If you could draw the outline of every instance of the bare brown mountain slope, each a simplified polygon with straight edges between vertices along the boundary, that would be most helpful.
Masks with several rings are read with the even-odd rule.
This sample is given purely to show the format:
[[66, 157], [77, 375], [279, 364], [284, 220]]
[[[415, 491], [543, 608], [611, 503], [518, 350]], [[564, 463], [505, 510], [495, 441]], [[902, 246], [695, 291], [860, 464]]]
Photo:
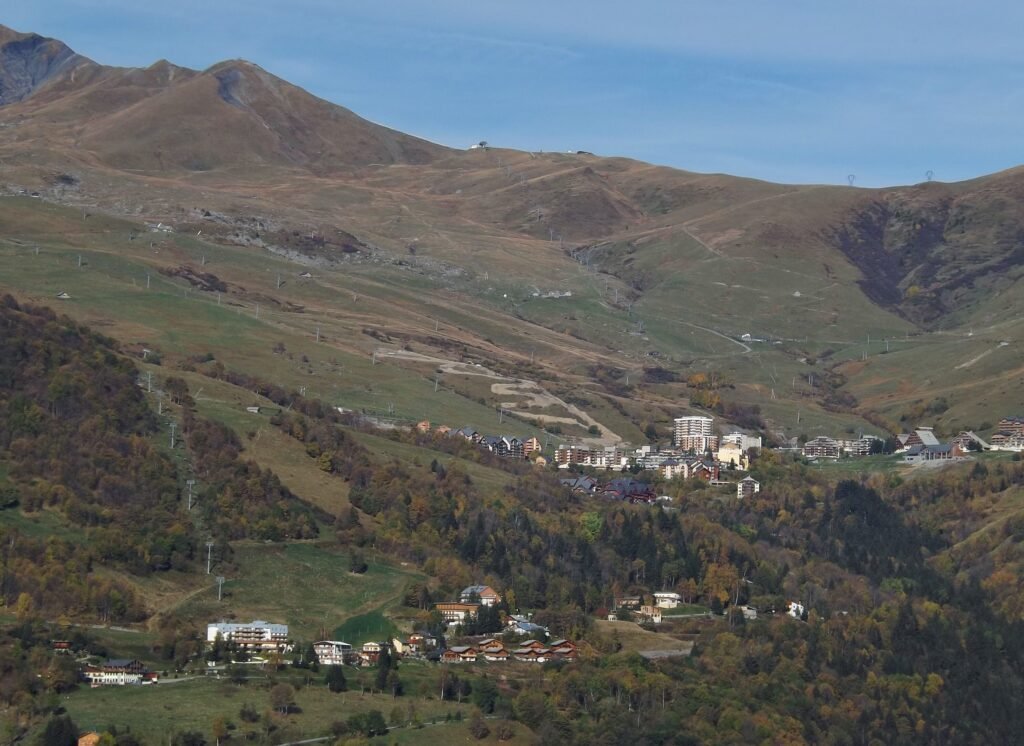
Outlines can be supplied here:
[[161, 61], [144, 70], [100, 66], [74, 53], [60, 42], [0, 27], [0, 103], [24, 131], [30, 122], [35, 136], [57, 147], [66, 142], [82, 156], [116, 169], [154, 171], [201, 171], [246, 165], [299, 166], [321, 175], [373, 163], [426, 163], [446, 154], [447, 148], [373, 124], [345, 109], [315, 97], [245, 61], [227, 61], [200, 73]]
[[[722, 175], [698, 174], [587, 154], [536, 154], [490, 149], [456, 151], [373, 124], [340, 107], [321, 100], [245, 61], [227, 61], [200, 73], [161, 61], [144, 70], [98, 66], [58, 42], [0, 28], [0, 77], [10, 92], [0, 106], [0, 150], [9, 182], [97, 208], [178, 223], [215, 215], [205, 234], [290, 251], [297, 247], [288, 235], [340, 235], [348, 246], [371, 246], [400, 255], [413, 252], [476, 271], [500, 270], [507, 281], [536, 284], [569, 271], [579, 258], [606, 275], [609, 295], [641, 303], [660, 291], [664, 301], [701, 291], [711, 275], [734, 289], [746, 284], [775, 310], [771, 333], [782, 334], [793, 317], [785, 298], [800, 298], [800, 309], [833, 325], [864, 316], [868, 307], [884, 309], [878, 324], [900, 330], [901, 320], [928, 327], [965, 322], [991, 295], [1016, 283], [1024, 261], [1024, 174], [1014, 171], [959, 184], [929, 184], [882, 190], [780, 185]], [[751, 313], [747, 306], [716, 312], [725, 333]], [[319, 242], [299, 248], [312, 258]], [[713, 318], [706, 298], [697, 304]]]
[[245, 61], [232, 61], [219, 64], [202, 73], [176, 77], [152, 95], [127, 108], [99, 116], [83, 134], [81, 146], [96, 154], [104, 163], [119, 168], [161, 172], [169, 170], [206, 171], [221, 168], [269, 165], [297, 166], [324, 175], [372, 163], [426, 163], [444, 154], [442, 147], [369, 123], [344, 109], [314, 97]]

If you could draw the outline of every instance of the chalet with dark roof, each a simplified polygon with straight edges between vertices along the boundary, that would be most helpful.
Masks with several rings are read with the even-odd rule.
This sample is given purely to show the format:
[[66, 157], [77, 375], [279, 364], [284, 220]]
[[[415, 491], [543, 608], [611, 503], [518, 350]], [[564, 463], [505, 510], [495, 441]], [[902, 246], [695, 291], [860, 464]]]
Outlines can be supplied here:
[[527, 617], [519, 615], [510, 615], [506, 622], [506, 630], [515, 634], [526, 635], [537, 635], [541, 634], [548, 636], [548, 629], [540, 625], [531, 622]]
[[472, 663], [476, 661], [479, 654], [476, 648], [472, 646], [454, 646], [445, 650], [441, 656], [441, 661], [445, 663]]
[[573, 494], [584, 495], [589, 495], [594, 493], [598, 487], [598, 481], [588, 476], [578, 476], [573, 478], [560, 479], [561, 484], [569, 488]]
[[718, 480], [720, 475], [720, 470], [718, 462], [711, 460], [696, 460], [688, 463], [688, 478], [693, 479], [699, 479], [710, 482]]
[[477, 431], [471, 427], [468, 426], [452, 431], [452, 434], [462, 437], [474, 443], [479, 443], [482, 437]]
[[601, 493], [606, 498], [637, 503], [642, 502], [653, 503], [656, 497], [652, 488], [648, 483], [629, 478], [619, 478], [611, 481], [602, 488]]
[[488, 585], [471, 585], [463, 589], [460, 594], [460, 602], [464, 604], [472, 604], [477, 603], [484, 606], [493, 606], [501, 602], [501, 595]]
[[963, 457], [963, 450], [956, 444], [939, 444], [937, 445], [916, 445], [907, 450], [903, 459], [908, 463], [913, 463], [930, 462], [954, 460]]
[[83, 674], [93, 687], [108, 685], [122, 686], [146, 683], [152, 683], [156, 678], [155, 674], [150, 673], [144, 664], [134, 659], [109, 659], [103, 664], [96, 666], [85, 666]]

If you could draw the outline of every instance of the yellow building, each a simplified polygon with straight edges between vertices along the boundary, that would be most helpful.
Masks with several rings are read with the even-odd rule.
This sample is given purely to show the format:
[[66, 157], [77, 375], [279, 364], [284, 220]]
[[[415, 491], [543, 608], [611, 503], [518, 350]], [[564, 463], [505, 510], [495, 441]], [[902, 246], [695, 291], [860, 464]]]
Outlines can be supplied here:
[[735, 464], [736, 468], [746, 471], [749, 466], [747, 452], [740, 446], [734, 443], [723, 443], [719, 448], [717, 457], [720, 462], [727, 466], [731, 463]]

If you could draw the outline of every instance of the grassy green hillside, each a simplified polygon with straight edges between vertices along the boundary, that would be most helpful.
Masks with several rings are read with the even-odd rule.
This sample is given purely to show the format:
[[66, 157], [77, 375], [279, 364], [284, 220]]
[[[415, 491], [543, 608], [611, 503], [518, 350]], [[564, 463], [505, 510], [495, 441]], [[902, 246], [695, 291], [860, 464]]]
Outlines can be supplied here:
[[[229, 733], [232, 739], [258, 738], [267, 736], [264, 722], [247, 723], [238, 716], [244, 705], [252, 707], [260, 718], [271, 708], [270, 685], [264, 680], [240, 685], [229, 682], [226, 678], [172, 682], [167, 685], [144, 687], [111, 687], [77, 692], [66, 700], [66, 707], [73, 720], [85, 730], [102, 731], [112, 725], [122, 729], [126, 726], [145, 743], [161, 743], [170, 734], [188, 732], [209, 733], [218, 717], [234, 727]], [[307, 685], [297, 676], [294, 713], [273, 720], [273, 738], [294, 740], [330, 736], [332, 724], [375, 709], [381, 711], [387, 722], [396, 706], [402, 715], [395, 714], [395, 729], [389, 732], [385, 740], [389, 743], [422, 743], [442, 739], [469, 740], [467, 723], [452, 720], [457, 713], [469, 718], [470, 706], [415, 697], [410, 712], [409, 701], [396, 703], [390, 694], [332, 693], [319, 681]], [[529, 729], [521, 724], [515, 724], [515, 739], [501, 743], [522, 744], [531, 742]], [[481, 743], [499, 743], [497, 736], [491, 736]], [[408, 724], [414, 717], [422, 727], [413, 727]], [[284, 683], [294, 679], [285, 676]]]
[[374, 610], [385, 610], [399, 604], [407, 584], [424, 579], [418, 572], [373, 562], [366, 574], [356, 575], [349, 572], [349, 556], [343, 551], [306, 544], [290, 544], [285, 546], [235, 545], [231, 563], [239, 569], [225, 581], [223, 601], [218, 602], [216, 585], [211, 578], [206, 590], [193, 593], [172, 610], [185, 618], [197, 621], [233, 618], [241, 620], [272, 619], [289, 624], [290, 631], [296, 638], [311, 641], [336, 627], [342, 620]]
[[[501, 376], [529, 377], [551, 392], [569, 392], [588, 381], [593, 365], [613, 366], [632, 378], [631, 396], [617, 398], [614, 408], [602, 397], [588, 396], [592, 416], [622, 438], [639, 442], [643, 425], [652, 419], [666, 424], [686, 404], [686, 387], [646, 392], [637, 387], [647, 365], [665, 365], [680, 372], [713, 367], [727, 370], [735, 381], [755, 385], [744, 398], [788, 402], [772, 420], [785, 429], [797, 410], [780, 381], [805, 372], [792, 351], [765, 342], [747, 346], [733, 339], [750, 326], [740, 326], [739, 311], [721, 314], [706, 299], [693, 302], [693, 314], [678, 315], [674, 292], [705, 296], [716, 287], [697, 277], [681, 290], [670, 283], [662, 296], [655, 292], [631, 308], [614, 300], [600, 278], [569, 261], [577, 285], [572, 297], [545, 300], [480, 277], [458, 279], [454, 284], [393, 267], [318, 268], [312, 278], [299, 277], [302, 268], [252, 248], [214, 245], [178, 234], [147, 234], [135, 223], [77, 212], [28, 198], [0, 199], [4, 235], [0, 250], [5, 286], [24, 299], [50, 304], [61, 291], [72, 296], [59, 304], [62, 310], [119, 338], [141, 354], [144, 348], [166, 358], [165, 368], [210, 354], [228, 368], [259, 374], [262, 379], [307, 392], [339, 406], [390, 419], [462, 425], [526, 436], [544, 434], [522, 421], [566, 416], [564, 403], [522, 404], [521, 419], [497, 416], [496, 408], [516, 401], [493, 390]], [[185, 267], [212, 274], [227, 286], [225, 292], [198, 289], [184, 279], [160, 273]], [[816, 411], [826, 427], [843, 428], [844, 416], [825, 413], [811, 400], [801, 404], [802, 418]], [[565, 436], [586, 437], [587, 420], [558, 427]], [[829, 342], [810, 337], [798, 345], [812, 350]]]

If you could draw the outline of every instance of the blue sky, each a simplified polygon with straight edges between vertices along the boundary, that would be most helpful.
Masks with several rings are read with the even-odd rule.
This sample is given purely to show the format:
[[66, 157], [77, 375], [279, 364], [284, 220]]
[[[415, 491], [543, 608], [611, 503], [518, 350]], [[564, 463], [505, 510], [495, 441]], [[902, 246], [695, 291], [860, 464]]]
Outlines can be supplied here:
[[586, 150], [605, 155], [621, 155], [695, 171], [720, 172], [795, 183], [845, 183], [851, 173], [860, 187], [920, 182], [930, 170], [938, 181], [962, 180], [1018, 165], [1024, 152], [1024, 4], [965, 0], [737, 0], [605, 2], [601, 0], [494, 1], [431, 0], [4, 0], [0, 24], [61, 39], [79, 52], [103, 64], [145, 66], [161, 58], [200, 70], [228, 58], [245, 58], [286, 79], [374, 121], [451, 146], [464, 146], [482, 139], [492, 144], [530, 150]]

